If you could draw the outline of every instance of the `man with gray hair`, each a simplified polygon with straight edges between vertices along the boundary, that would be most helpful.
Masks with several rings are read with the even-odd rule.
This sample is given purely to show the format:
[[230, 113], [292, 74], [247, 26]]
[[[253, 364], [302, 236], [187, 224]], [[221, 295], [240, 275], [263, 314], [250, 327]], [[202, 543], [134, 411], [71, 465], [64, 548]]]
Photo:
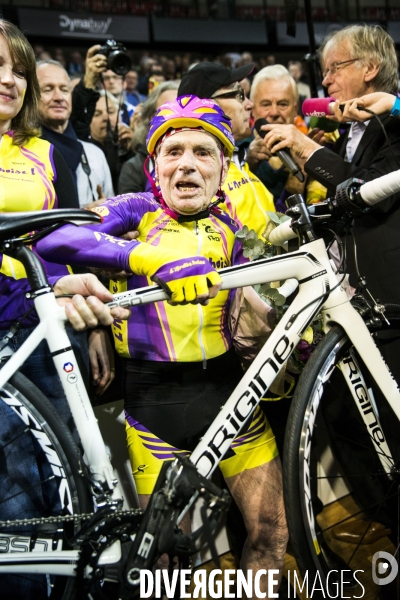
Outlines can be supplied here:
[[39, 116], [42, 129], [42, 137], [53, 144], [63, 156], [67, 164], [77, 188], [80, 206], [82, 207], [102, 197], [110, 197], [114, 195], [110, 171], [103, 152], [90, 143], [79, 140], [70, 122], [72, 105], [71, 81], [67, 72], [59, 62], [52, 60], [38, 61], [37, 68], [37, 73], [40, 89]]
[[[254, 78], [251, 90], [250, 97], [253, 104], [252, 113], [255, 121], [264, 117], [270, 124], [293, 124], [298, 112], [299, 95], [296, 82], [284, 66], [279, 64], [266, 67], [260, 70]], [[267, 146], [264, 140], [256, 133], [248, 149], [247, 160], [251, 171], [260, 179], [273, 195], [277, 209], [285, 210], [285, 206], [279, 204], [279, 200], [285, 188], [291, 193], [300, 191], [298, 182], [283, 166], [279, 158], [275, 156]]]
[[[304, 166], [305, 172], [327, 188], [328, 197], [334, 195], [338, 185], [351, 177], [369, 181], [398, 169], [400, 161], [400, 121], [387, 115], [381, 116], [384, 132], [376, 118], [364, 123], [354, 122], [345, 134], [341, 135], [331, 150], [320, 145], [300, 132], [292, 125], [276, 123], [266, 126], [267, 134], [264, 141], [268, 150], [289, 149], [295, 161]], [[378, 26], [353, 25], [336, 32], [326, 40], [320, 50], [323, 79], [322, 83], [327, 89], [329, 96], [342, 102], [374, 92], [381, 91], [396, 94], [398, 82], [398, 63], [394, 42], [387, 32]], [[400, 261], [400, 248], [398, 242], [398, 232], [400, 228], [400, 194], [395, 194], [377, 205], [372, 212], [356, 220], [353, 231], [356, 240], [359, 272], [367, 277], [368, 287], [375, 298], [385, 301], [400, 303], [400, 285], [398, 275], [398, 265]], [[357, 271], [352, 250], [349, 246], [347, 261], [351, 285], [357, 287]]]
[[[305, 172], [327, 187], [327, 196], [333, 197], [338, 185], [351, 178], [369, 181], [399, 169], [400, 159], [400, 120], [387, 114], [380, 117], [381, 123], [374, 117], [364, 123], [354, 122], [339, 138], [331, 150], [320, 145], [299, 132], [293, 125], [275, 124], [267, 126], [266, 144], [268, 149], [289, 149], [295, 160], [304, 166]], [[320, 51], [323, 81], [330, 97], [337, 100], [337, 104], [379, 91], [396, 94], [398, 83], [398, 63], [394, 42], [387, 32], [378, 26], [353, 25], [336, 32], [325, 41]], [[399, 235], [400, 227], [400, 194], [396, 193], [372, 207], [369, 211], [354, 219], [353, 238], [347, 236], [347, 270], [350, 276], [350, 284], [356, 288], [365, 277], [369, 293], [381, 303], [400, 303], [400, 280], [398, 274], [400, 255]], [[369, 518], [358, 531], [347, 522], [337, 534], [350, 536], [354, 543], [362, 543], [376, 526], [372, 521], [378, 521], [395, 532], [398, 526], [398, 507], [385, 502], [391, 496], [386, 493], [380, 498], [369, 484], [367, 473], [371, 463], [371, 456], [363, 447], [361, 429], [357, 419], [358, 410], [346, 401], [346, 396], [335, 391], [335, 409], [330, 415], [324, 415], [330, 428], [339, 431], [341, 442], [341, 466], [352, 488], [357, 491], [357, 499]], [[396, 381], [400, 381], [400, 339], [391, 330], [377, 333], [377, 340], [381, 340], [380, 349]], [[399, 454], [398, 436], [391, 426], [394, 418], [377, 395], [375, 399], [381, 420], [394, 456]], [[354, 242], [358, 251], [355, 256]]]

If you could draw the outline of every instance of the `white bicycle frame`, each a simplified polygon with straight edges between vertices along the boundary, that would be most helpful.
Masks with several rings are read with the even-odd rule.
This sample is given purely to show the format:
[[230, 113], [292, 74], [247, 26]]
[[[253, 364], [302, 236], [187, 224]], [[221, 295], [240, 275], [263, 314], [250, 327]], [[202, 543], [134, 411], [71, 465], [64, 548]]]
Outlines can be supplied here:
[[[201, 475], [209, 477], [291, 354], [308, 326], [318, 313], [322, 313], [325, 332], [335, 323], [342, 326], [372, 376], [400, 421], [400, 391], [361, 317], [351, 304], [345, 291], [338, 283], [338, 277], [333, 269], [323, 240], [317, 240], [302, 246], [298, 251], [248, 264], [226, 268], [221, 271], [224, 290], [292, 278], [299, 280], [299, 291], [266, 343], [191, 455], [191, 459]], [[38, 297], [35, 302], [41, 322], [37, 329], [0, 372], [0, 388], [5, 383], [42, 339], [47, 339], [73, 414], [92, 475], [108, 485], [117, 498], [120, 492], [117, 484], [113, 481], [111, 466], [88, 398], [78, 371], [75, 367], [76, 361], [72, 352], [59, 354], [69, 342], [64, 330], [62, 310], [55, 308], [54, 296], [48, 293], [46, 298]], [[73, 576], [79, 552], [54, 550], [49, 552], [33, 552], [18, 554], [0, 554], [0, 573], [9, 572], [46, 573]], [[128, 306], [165, 300], [165, 294], [160, 288], [151, 287], [118, 294], [113, 304]], [[103, 565], [119, 561], [120, 553], [118, 541], [101, 558]], [[371, 426], [371, 417], [379, 426], [379, 418], [371, 402], [372, 412], [359, 408], [367, 428]], [[386, 455], [384, 461], [378, 453], [385, 470], [389, 474], [392, 457], [384, 439], [380, 444]], [[73, 363], [78, 380], [71, 382], [65, 369], [67, 362]], [[350, 388], [354, 387], [352, 379], [352, 367], [346, 364]], [[359, 406], [361, 402], [356, 388], [353, 396]]]

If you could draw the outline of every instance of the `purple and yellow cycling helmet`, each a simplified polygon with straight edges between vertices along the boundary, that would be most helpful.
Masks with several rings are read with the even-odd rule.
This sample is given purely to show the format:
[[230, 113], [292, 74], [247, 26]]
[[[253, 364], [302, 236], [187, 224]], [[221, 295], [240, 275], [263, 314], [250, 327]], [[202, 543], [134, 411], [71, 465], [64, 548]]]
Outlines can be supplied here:
[[225, 150], [226, 156], [232, 157], [235, 146], [230, 119], [224, 114], [221, 108], [210, 99], [201, 99], [193, 95], [179, 96], [176, 100], [164, 103], [158, 110], [156, 114], [150, 122], [146, 142], [147, 150], [151, 156], [154, 152], [157, 144], [164, 135], [171, 129], [202, 129], [216, 137], [222, 144]]

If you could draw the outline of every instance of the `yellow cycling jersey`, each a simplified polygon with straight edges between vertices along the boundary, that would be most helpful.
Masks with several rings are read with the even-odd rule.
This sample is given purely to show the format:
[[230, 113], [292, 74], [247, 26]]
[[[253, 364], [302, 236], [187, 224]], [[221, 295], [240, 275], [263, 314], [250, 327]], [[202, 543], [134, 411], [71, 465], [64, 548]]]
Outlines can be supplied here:
[[[230, 292], [226, 290], [220, 292], [207, 306], [189, 304], [180, 306], [171, 306], [166, 301], [132, 309], [132, 315], [128, 321], [117, 321], [112, 325], [116, 349], [121, 356], [151, 360], [198, 362], [221, 355], [231, 347], [231, 338], [227, 323], [227, 318]], [[177, 248], [182, 249], [182, 256], [201, 255], [207, 257], [216, 269], [231, 265], [233, 256], [238, 254], [238, 248], [234, 251], [235, 241], [234, 232], [236, 228], [231, 223], [227, 224], [214, 217], [197, 222], [179, 223], [164, 213], [161, 209], [145, 215], [138, 225], [139, 236], [137, 240], [149, 243], [160, 249]], [[113, 294], [136, 287], [153, 284], [150, 279], [135, 275], [124, 281], [112, 281], [110, 287]]]
[[228, 213], [232, 219], [236, 221], [241, 229], [245, 224], [250, 229], [254, 229], [259, 237], [261, 237], [270, 219], [266, 212], [275, 212], [275, 208], [272, 194], [267, 189], [263, 183], [250, 171], [246, 162], [240, 169], [234, 161], [231, 161], [227, 177], [222, 188], [227, 195], [225, 203], [220, 205], [222, 209]]
[[[2, 136], [0, 143], [0, 212], [12, 212], [42, 210], [55, 208], [56, 196], [53, 185], [54, 177], [54, 172], [52, 155], [53, 147], [47, 141], [34, 137], [22, 146], [12, 145], [12, 132], [8, 132]], [[4, 255], [0, 271], [6, 275], [18, 279], [26, 277], [25, 270], [20, 262]]]
[[[94, 210], [104, 218], [101, 224], [79, 227], [67, 226], [39, 241], [38, 248], [44, 257], [58, 256], [56, 262], [107, 268], [116, 268], [131, 272], [130, 265], [135, 263], [135, 247], [140, 261], [147, 245], [156, 257], [169, 250], [180, 250], [182, 258], [201, 255], [216, 269], [247, 261], [243, 256], [241, 243], [234, 237], [237, 227], [229, 216], [218, 210], [207, 218], [189, 222], [180, 222], [169, 216], [150, 193], [121, 195], [109, 200]], [[206, 306], [192, 304], [173, 306], [165, 302], [132, 307], [130, 320], [126, 321], [114, 321], [113, 330], [117, 352], [122, 356], [151, 361], [165, 361], [200, 362], [223, 354], [231, 345], [231, 338], [228, 326], [228, 313], [230, 301], [230, 291], [220, 291]], [[124, 280], [111, 280], [110, 289], [113, 294], [126, 290], [144, 287], [153, 283], [146, 276], [134, 274]], [[130, 230], [139, 230], [139, 240], [127, 241], [119, 238]]]

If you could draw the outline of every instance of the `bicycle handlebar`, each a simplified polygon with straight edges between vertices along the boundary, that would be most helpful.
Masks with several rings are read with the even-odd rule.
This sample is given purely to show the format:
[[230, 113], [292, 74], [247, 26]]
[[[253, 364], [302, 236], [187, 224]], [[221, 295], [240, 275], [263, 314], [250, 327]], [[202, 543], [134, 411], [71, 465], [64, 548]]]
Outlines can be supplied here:
[[[113, 308], [119, 306], [126, 308], [134, 306], [168, 300], [169, 298], [166, 292], [158, 285], [155, 285], [116, 294], [114, 296], [114, 301], [107, 303], [108, 307]], [[218, 271], [222, 279], [222, 290], [233, 289], [254, 285], [260, 282], [260, 270], [264, 266], [257, 261], [250, 263], [255, 268], [243, 270], [241, 268], [249, 265], [242, 265], [238, 267], [226, 267]], [[292, 278], [286, 280], [278, 290], [280, 294], [286, 298], [294, 292], [298, 285], [298, 281]]]
[[[366, 183], [360, 180], [354, 179], [350, 179], [338, 186], [335, 196], [323, 202], [306, 207], [309, 213], [315, 216], [332, 218], [332, 216], [341, 216], [345, 214], [356, 216], [360, 216], [365, 213], [376, 204], [384, 200], [400, 190], [400, 170], [398, 170]], [[281, 246], [291, 239], [295, 239], [298, 235], [296, 228], [298, 221], [296, 210], [292, 208], [287, 211], [292, 216], [292, 220], [288, 220], [276, 227], [269, 236], [270, 242], [277, 246]], [[326, 214], [322, 214], [325, 210]]]
[[295, 239], [297, 237], [297, 233], [292, 229], [292, 220], [288, 220], [283, 222], [283, 223], [279, 225], [271, 232], [269, 236], [269, 240], [273, 245], [277, 246], [281, 246], [285, 243], [291, 239]]
[[400, 191], [400, 170], [397, 170], [374, 180], [364, 183], [360, 188], [359, 192], [361, 197], [368, 205], [372, 206], [375, 204], [380, 202], [391, 195], [399, 191]]

